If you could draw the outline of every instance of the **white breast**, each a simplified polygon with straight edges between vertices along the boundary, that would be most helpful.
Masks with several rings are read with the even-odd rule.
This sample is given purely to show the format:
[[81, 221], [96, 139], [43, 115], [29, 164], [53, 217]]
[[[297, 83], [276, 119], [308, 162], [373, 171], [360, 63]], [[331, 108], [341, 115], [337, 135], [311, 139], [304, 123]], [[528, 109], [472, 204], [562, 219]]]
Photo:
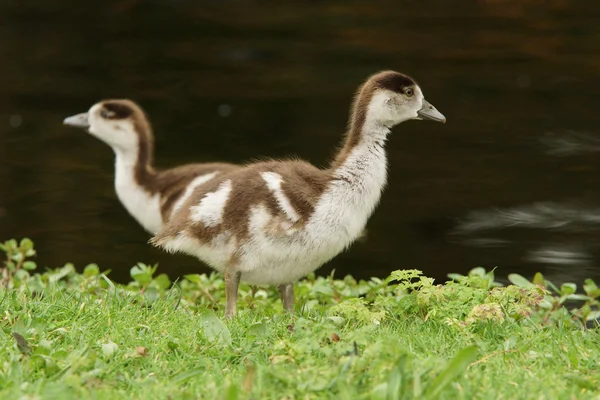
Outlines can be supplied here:
[[381, 193], [387, 182], [387, 161], [385, 152], [382, 147], [371, 144], [364, 143], [355, 148], [344, 163], [334, 174], [341, 180], [333, 181], [330, 187], [323, 195], [318, 204], [307, 228], [311, 232], [311, 236], [325, 239], [336, 232], [347, 240], [354, 240], [359, 237], [380, 199]]

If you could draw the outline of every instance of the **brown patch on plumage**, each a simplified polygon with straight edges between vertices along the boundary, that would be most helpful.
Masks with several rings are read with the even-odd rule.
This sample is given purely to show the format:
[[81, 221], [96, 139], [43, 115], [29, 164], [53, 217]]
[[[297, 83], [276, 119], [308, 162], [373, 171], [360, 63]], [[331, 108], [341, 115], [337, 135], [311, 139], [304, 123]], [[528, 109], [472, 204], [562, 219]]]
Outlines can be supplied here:
[[167, 220], [175, 203], [185, 191], [188, 185], [197, 177], [215, 172], [222, 174], [233, 171], [240, 167], [233, 164], [223, 163], [207, 163], [203, 164], [194, 164], [186, 165], [162, 171], [155, 172], [154, 179], [142, 186], [151, 191], [161, 193], [161, 213], [163, 220]]
[[215, 172], [226, 173], [240, 167], [233, 164], [225, 163], [214, 163], [192, 164], [182, 166], [162, 171], [157, 171], [153, 168], [154, 138], [150, 122], [146, 114], [140, 106], [128, 99], [112, 99], [101, 102], [102, 106], [101, 115], [105, 118], [111, 120], [129, 119], [138, 137], [138, 158], [135, 166], [134, 177], [138, 185], [143, 188], [150, 194], [161, 193], [161, 214], [164, 221], [166, 221], [171, 212], [173, 206], [177, 200], [184, 192], [189, 183], [198, 176]]
[[135, 114], [143, 113], [142, 109], [133, 102], [124, 98], [123, 100], [107, 100], [103, 102], [101, 114], [105, 119], [119, 120], [128, 118]]
[[[283, 179], [281, 190], [301, 218], [293, 226], [300, 226], [305, 223], [313, 213], [316, 202], [331, 180], [330, 174], [302, 161], [288, 161], [284, 162], [270, 161], [250, 165], [237, 171], [218, 176], [195, 190], [186, 203], [172, 216], [168, 225], [153, 239], [153, 243], [160, 243], [164, 238], [176, 236], [180, 231], [186, 231], [193, 237], [205, 243], [209, 242], [219, 234], [227, 232], [237, 240], [242, 241], [248, 237], [249, 231], [248, 222], [252, 208], [262, 204], [273, 218], [274, 224], [284, 221], [292, 222], [280, 207], [275, 197], [262, 176], [262, 172], [272, 172], [280, 175]], [[231, 190], [224, 208], [222, 223], [216, 226], [209, 227], [201, 222], [190, 224], [190, 207], [198, 205], [207, 194], [216, 192], [222, 183], [231, 180]]]
[[351, 116], [345, 139], [343, 146], [337, 153], [331, 166], [334, 169], [338, 167], [346, 160], [352, 149], [358, 145], [366, 118], [366, 115], [370, 101], [377, 90], [383, 89], [398, 93], [401, 93], [408, 88], [416, 86], [414, 79], [400, 73], [393, 71], [383, 71], [373, 75], [362, 85], [357, 90], [351, 108]]
[[299, 215], [301, 221], [307, 221], [314, 212], [315, 205], [331, 180], [331, 176], [328, 172], [322, 171], [307, 163], [298, 161], [293, 164], [283, 164], [277, 168], [280, 172], [275, 169], [272, 171], [280, 174], [283, 179], [281, 189], [285, 196], [289, 199], [290, 203]]
[[161, 196], [161, 202], [160, 206], [161, 210], [161, 215], [164, 220], [168, 219], [165, 217], [168, 216], [173, 207], [177, 200], [185, 191], [186, 187], [182, 185], [173, 188], [168, 194], [166, 193]]
[[270, 237], [275, 238], [284, 236], [288, 236], [299, 228], [303, 225], [301, 221], [297, 221], [293, 223], [287, 218], [279, 215], [274, 217], [273, 217], [270, 223], [265, 230], [265, 234]]

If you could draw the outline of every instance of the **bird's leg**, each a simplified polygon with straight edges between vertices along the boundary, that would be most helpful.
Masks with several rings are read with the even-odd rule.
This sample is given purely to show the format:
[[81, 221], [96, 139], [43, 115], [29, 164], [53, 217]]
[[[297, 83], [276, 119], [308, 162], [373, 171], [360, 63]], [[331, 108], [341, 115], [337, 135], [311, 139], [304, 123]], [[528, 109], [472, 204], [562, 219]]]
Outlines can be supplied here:
[[278, 291], [282, 300], [283, 308], [293, 315], [294, 301], [294, 288], [293, 283], [287, 283], [283, 284], [277, 286]]
[[241, 277], [241, 272], [234, 271], [230, 268], [226, 268], [224, 272], [226, 295], [226, 304], [225, 317], [230, 319], [236, 314], [237, 310], [237, 306], [238, 288]]

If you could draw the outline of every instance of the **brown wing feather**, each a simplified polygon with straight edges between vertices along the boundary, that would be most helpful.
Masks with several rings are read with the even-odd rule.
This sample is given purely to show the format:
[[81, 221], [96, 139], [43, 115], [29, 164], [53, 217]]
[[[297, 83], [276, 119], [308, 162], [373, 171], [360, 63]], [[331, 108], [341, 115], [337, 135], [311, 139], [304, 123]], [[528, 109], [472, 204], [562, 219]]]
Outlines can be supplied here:
[[[197, 189], [180, 209], [176, 211], [164, 228], [152, 239], [152, 243], [159, 244], [185, 230], [201, 241], [205, 242], [222, 232], [228, 231], [239, 240], [243, 240], [248, 234], [248, 221], [252, 207], [262, 203], [273, 216], [285, 218], [285, 214], [261, 175], [264, 171], [278, 173], [282, 178], [282, 190], [292, 206], [301, 217], [300, 223], [305, 223], [313, 213], [317, 201], [331, 180], [331, 174], [302, 161], [271, 161], [253, 164], [237, 170], [219, 176]], [[208, 229], [201, 223], [189, 224], [190, 207], [199, 204], [206, 194], [216, 191], [221, 184], [230, 179], [232, 188], [223, 212], [223, 222], [217, 227]]]

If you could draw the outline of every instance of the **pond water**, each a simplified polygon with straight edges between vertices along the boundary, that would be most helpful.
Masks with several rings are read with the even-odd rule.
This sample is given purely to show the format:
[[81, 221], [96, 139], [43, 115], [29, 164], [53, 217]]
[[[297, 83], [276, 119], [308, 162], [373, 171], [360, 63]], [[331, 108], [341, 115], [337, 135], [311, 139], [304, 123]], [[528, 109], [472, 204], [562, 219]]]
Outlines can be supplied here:
[[129, 280], [129, 268], [137, 262], [156, 263], [174, 278], [184, 273], [209, 271], [190, 257], [169, 255], [145, 243], [149, 237], [119, 204], [113, 189], [113, 154], [109, 147], [83, 132], [61, 126], [64, 117], [87, 110], [94, 102], [107, 97], [129, 97], [140, 103], [150, 115], [156, 135], [156, 166], [166, 167], [194, 161], [248, 161], [258, 157], [300, 156], [322, 167], [327, 162], [345, 129], [350, 101], [356, 87], [369, 75], [382, 69], [396, 69], [416, 77], [430, 102], [448, 117], [447, 125], [414, 121], [396, 127], [389, 143], [389, 184], [369, 224], [366, 237], [319, 271], [359, 277], [382, 276], [397, 268], [416, 268], [441, 280], [450, 272], [465, 272], [476, 266], [496, 267], [499, 275], [517, 272], [530, 277], [537, 270], [558, 282], [600, 276], [600, 113], [600, 2], [486, 0], [451, 2], [445, 0], [368, 2], [334, 1], [287, 5], [248, 1], [112, 1], [93, 5], [72, 0], [25, 2], [6, 0], [0, 4], [0, 239], [29, 236], [37, 243], [39, 265], [57, 267], [68, 261], [79, 267], [94, 261], [119, 281]]

